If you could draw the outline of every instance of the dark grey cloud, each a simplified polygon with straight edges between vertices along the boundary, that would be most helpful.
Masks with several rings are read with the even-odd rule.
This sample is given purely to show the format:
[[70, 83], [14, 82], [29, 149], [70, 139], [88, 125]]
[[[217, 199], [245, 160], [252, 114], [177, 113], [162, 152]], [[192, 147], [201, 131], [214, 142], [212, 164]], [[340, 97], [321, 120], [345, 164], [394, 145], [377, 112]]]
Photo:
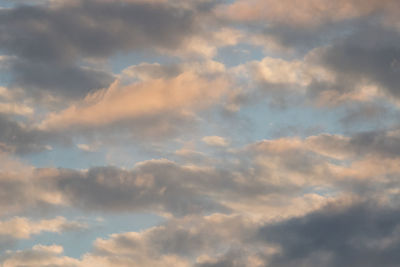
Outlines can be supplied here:
[[[22, 210], [27, 211], [32, 207], [48, 210], [65, 205], [85, 211], [104, 212], [108, 213], [149, 211], [159, 213], [170, 213], [176, 216], [182, 216], [190, 214], [201, 214], [213, 212], [232, 213], [236, 202], [251, 203], [254, 198], [281, 194], [290, 198], [304, 189], [286, 180], [279, 183], [268, 180], [269, 175], [277, 175], [264, 170], [262, 166], [254, 165], [251, 171], [242, 170], [240, 166], [234, 166], [218, 169], [195, 167], [187, 167], [165, 160], [155, 160], [140, 163], [131, 170], [126, 170], [114, 167], [98, 167], [83, 171], [68, 169], [55, 169], [47, 168], [30, 170], [27, 177], [19, 177], [16, 173], [17, 179], [0, 176], [0, 183], [4, 191], [0, 189], [0, 203], [4, 210], [18, 211]], [[291, 169], [300, 172], [304, 175], [313, 174], [300, 167], [300, 164], [291, 159], [282, 163], [284, 170]], [[62, 202], [53, 202], [54, 196], [62, 197]]]
[[173, 50], [179, 48], [188, 37], [198, 33], [199, 29], [195, 24], [196, 16], [195, 10], [177, 7], [167, 3], [124, 2], [94, 1], [77, 1], [72, 4], [66, 4], [54, 6], [38, 5], [29, 6], [23, 5], [8, 9], [0, 10], [0, 44], [2, 53], [17, 57], [10, 64], [15, 84], [29, 88], [43, 89], [64, 96], [84, 96], [88, 91], [104, 87], [112, 81], [112, 76], [104, 71], [84, 68], [79, 62], [88, 58], [104, 59], [118, 52], [126, 52], [134, 50], [151, 50], [158, 49]]
[[396, 157], [400, 156], [400, 134], [395, 132], [391, 132], [382, 130], [372, 131], [359, 133], [353, 136], [350, 141], [350, 146], [354, 149], [357, 154], [365, 155], [366, 154], [377, 154], [386, 157]]
[[382, 26], [376, 23], [366, 23], [354, 31], [353, 31], [324, 48], [321, 49], [315, 61], [330, 70], [337, 76], [334, 85], [315, 84], [312, 89], [318, 91], [326, 89], [332, 89], [342, 93], [354, 90], [356, 86], [363, 83], [377, 85], [390, 97], [396, 98], [400, 98], [400, 91], [398, 85], [400, 80], [399, 76], [400, 68], [400, 48], [399, 43], [400, 39], [400, 35], [397, 30]]
[[7, 176], [3, 174], [0, 181], [0, 205], [2, 212], [6, 213], [9, 211], [13, 211], [18, 210], [20, 205], [22, 206], [29, 203], [32, 205], [31, 199], [29, 196], [29, 191], [26, 186], [24, 182], [16, 180], [11, 176]]
[[19, 154], [23, 154], [42, 151], [46, 149], [47, 142], [48, 142], [56, 138], [47, 133], [30, 127], [11, 119], [8, 115], [0, 114], [0, 151], [9, 152]]
[[[2, 213], [9, 214], [23, 211], [28, 213], [30, 209], [54, 211], [54, 208], [64, 205], [69, 205], [86, 211], [117, 212], [146, 211], [171, 213], [178, 216], [216, 211], [226, 212], [230, 209], [225, 207], [194, 186], [196, 180], [201, 180], [203, 176], [212, 174], [200, 171], [186, 169], [170, 162], [147, 162], [131, 171], [124, 170], [113, 167], [103, 167], [93, 168], [87, 171], [81, 171], [66, 169], [37, 169], [31, 174], [29, 170], [21, 173], [21, 177], [11, 172], [5, 172], [0, 174], [0, 205]], [[63, 202], [53, 202], [54, 196], [62, 196]], [[181, 183], [187, 179], [188, 183]]]
[[[164, 162], [148, 162], [132, 171], [125, 171], [117, 168], [109, 167], [102, 167], [90, 169], [87, 173], [83, 173], [71, 170], [61, 170], [58, 176], [54, 177], [54, 190], [58, 191], [64, 195], [75, 207], [80, 207], [84, 209], [109, 211], [113, 212], [139, 210], [149, 210], [170, 212], [176, 215], [182, 215], [216, 210], [227, 211], [227, 209], [210, 198], [204, 192], [200, 192], [193, 188], [193, 180], [202, 179], [202, 175], [210, 175], [207, 173], [193, 171], [180, 167], [172, 163]], [[186, 181], [184, 184], [180, 181]]]
[[[398, 116], [398, 112], [392, 109], [386, 105], [379, 103], [353, 103], [346, 107], [344, 115], [338, 121], [346, 128], [354, 131], [359, 130], [360, 125], [365, 126], [372, 128], [384, 128], [391, 124]], [[383, 117], [386, 120], [382, 120]]]
[[12, 86], [20, 87], [28, 90], [32, 96], [36, 96], [40, 97], [49, 92], [57, 96], [63, 96], [69, 98], [75, 98], [84, 96], [93, 90], [108, 87], [114, 79], [112, 75], [105, 71], [70, 64], [58, 63], [35, 62], [24, 60], [11, 60], [10, 65]]
[[387, 158], [394, 158], [400, 156], [400, 135], [398, 126], [393, 128], [393, 129], [365, 131], [361, 131], [353, 134], [346, 140], [337, 138], [336, 136], [323, 134], [319, 136], [314, 140], [327, 150], [334, 151], [340, 151], [349, 153], [354, 159], [359, 158], [364, 158], [368, 156], [371, 156]]
[[136, 3], [123, 3], [118, 1], [113, 3], [106, 1], [81, 1], [77, 4], [67, 5], [56, 8], [48, 8], [41, 6], [22, 6], [12, 9], [2, 10], [0, 14], [1, 28], [1, 41], [4, 50], [29, 60], [49, 62], [71, 62], [79, 56], [96, 57], [104, 57], [112, 55], [115, 51], [158, 47], [162, 48], [175, 48], [180, 45], [183, 39], [195, 29], [193, 13], [189, 10], [175, 8], [166, 4]]
[[[384, 96], [389, 100], [399, 100], [400, 92], [398, 88], [400, 68], [400, 48], [398, 44], [400, 40], [400, 34], [393, 20], [389, 20], [378, 11], [357, 18], [337, 21], [329, 21], [323, 24], [304, 27], [297, 25], [273, 22], [267, 25], [256, 22], [246, 22], [246, 31], [259, 37], [258, 42], [265, 45], [267, 49], [273, 53], [273, 58], [278, 57], [289, 62], [294, 59], [302, 59], [305, 64], [305, 69], [298, 68], [300, 73], [309, 75], [312, 81], [307, 87], [307, 97], [319, 104], [336, 106], [336, 105], [356, 101], [356, 92], [365, 86], [376, 86], [379, 94], [370, 96], [360, 95], [358, 101], [367, 101]], [[299, 88], [305, 85], [285, 83], [270, 83], [265, 81], [254, 85], [269, 93], [266, 98], [270, 101], [272, 105], [283, 107], [293, 107], [298, 103], [306, 103], [306, 101], [289, 101], [291, 97], [296, 98], [296, 90], [287, 90]], [[323, 68], [333, 75], [333, 81], [329, 79], [322, 79], [316, 74], [307, 73], [314, 67]], [[274, 52], [274, 45], [269, 44], [271, 40], [283, 48]], [[297, 90], [298, 94], [302, 94], [301, 90]]]
[[307, 215], [263, 227], [260, 231], [260, 238], [268, 242], [279, 246], [282, 250], [272, 258], [267, 266], [328, 266], [372, 266], [397, 266], [400, 259], [400, 237], [398, 231], [400, 224], [400, 214], [398, 209], [380, 205], [372, 202], [368, 202], [345, 207], [328, 206], [320, 210]]
[[[53, 191], [62, 194], [73, 206], [86, 210], [92, 210], [113, 212], [130, 211], [140, 211], [149, 210], [157, 212], [168, 212], [178, 216], [216, 211], [230, 213], [231, 209], [223, 204], [221, 200], [233, 203], [239, 200], [247, 201], [257, 196], [264, 196], [281, 193], [289, 196], [302, 190], [298, 186], [291, 184], [275, 184], [266, 180], [267, 173], [262, 173], [259, 166], [255, 166], [254, 172], [234, 173], [234, 170], [224, 169], [217, 169], [187, 168], [172, 162], [160, 160], [162, 161], [146, 161], [129, 171], [113, 167], [104, 167], [92, 168], [87, 172], [79, 172], [74, 170], [62, 169], [50, 180], [44, 180], [49, 182]], [[300, 172], [305, 172], [304, 168], [299, 167], [301, 163], [293, 160], [285, 161], [285, 168], [292, 168]], [[247, 179], [245, 184], [241, 179]]]
[[[270, 27], [261, 27], [261, 29], [252, 30], [256, 33], [260, 32], [261, 36], [265, 36], [267, 38], [273, 38], [281, 47], [293, 50], [292, 56], [299, 56], [303, 55], [312, 49], [321, 46], [329, 44], [336, 39], [353, 30], [360, 24], [362, 20], [358, 19], [356, 20], [341, 21], [334, 23], [326, 23], [313, 27], [299, 27], [295, 25], [275, 24], [270, 25]], [[282, 53], [281, 56], [285, 58], [288, 54]]]

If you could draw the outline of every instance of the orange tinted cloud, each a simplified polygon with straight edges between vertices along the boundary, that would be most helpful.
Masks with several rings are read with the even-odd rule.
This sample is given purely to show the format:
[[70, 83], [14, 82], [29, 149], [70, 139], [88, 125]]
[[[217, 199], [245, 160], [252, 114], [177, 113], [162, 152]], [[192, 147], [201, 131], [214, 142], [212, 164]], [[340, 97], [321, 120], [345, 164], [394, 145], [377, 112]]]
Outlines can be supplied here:
[[189, 115], [194, 111], [207, 107], [219, 99], [228, 88], [229, 82], [226, 77], [217, 75], [213, 77], [207, 77], [190, 70], [171, 78], [156, 78], [124, 85], [121, 79], [116, 81], [108, 88], [89, 95], [82, 101], [74, 104], [60, 113], [52, 113], [40, 126], [41, 128], [54, 130], [59, 129], [64, 129], [72, 126], [85, 127], [90, 127], [103, 126], [112, 123], [124, 120], [133, 120], [142, 118], [148, 116], [161, 116], [166, 113], [184, 114]]

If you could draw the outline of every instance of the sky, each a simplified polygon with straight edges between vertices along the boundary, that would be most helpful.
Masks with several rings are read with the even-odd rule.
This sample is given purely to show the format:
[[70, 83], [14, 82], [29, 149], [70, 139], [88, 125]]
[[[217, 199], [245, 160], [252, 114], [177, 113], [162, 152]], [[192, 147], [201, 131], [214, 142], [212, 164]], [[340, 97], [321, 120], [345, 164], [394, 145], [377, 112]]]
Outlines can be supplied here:
[[397, 0], [138, 0], [0, 0], [0, 267], [23, 267], [144, 267], [321, 267], [391, 267], [400, 265], [400, 4]]

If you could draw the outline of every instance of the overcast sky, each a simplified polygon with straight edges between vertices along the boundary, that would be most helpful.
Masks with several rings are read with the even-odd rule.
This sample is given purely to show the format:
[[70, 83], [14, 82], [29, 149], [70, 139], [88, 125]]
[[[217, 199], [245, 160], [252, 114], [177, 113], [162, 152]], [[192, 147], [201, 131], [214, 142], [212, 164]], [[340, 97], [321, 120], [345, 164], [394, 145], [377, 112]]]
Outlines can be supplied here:
[[394, 267], [400, 264], [400, 1], [393, 0], [113, 0], [0, 0], [0, 265], [6, 267], [99, 267], [163, 267], [167, 266], [186, 267]]

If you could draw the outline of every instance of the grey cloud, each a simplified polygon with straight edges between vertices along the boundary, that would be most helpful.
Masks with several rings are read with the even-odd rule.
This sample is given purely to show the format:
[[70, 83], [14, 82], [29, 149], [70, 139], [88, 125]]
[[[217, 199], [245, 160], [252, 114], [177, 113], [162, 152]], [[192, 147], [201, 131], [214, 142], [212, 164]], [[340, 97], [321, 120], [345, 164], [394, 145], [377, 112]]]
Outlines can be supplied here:
[[[208, 175], [205, 173], [187, 170], [183, 169], [172, 163], [152, 163], [150, 162], [130, 172], [110, 167], [106, 167], [90, 169], [87, 173], [81, 173], [69, 170], [61, 170], [60, 175], [56, 177], [55, 190], [60, 192], [75, 206], [91, 210], [117, 211], [150, 210], [166, 212], [170, 212], [176, 215], [181, 215], [202, 212], [202, 211], [227, 210], [224, 207], [207, 197], [207, 195], [197, 191], [190, 187], [194, 179], [201, 179], [201, 175]], [[188, 181], [184, 184], [180, 181]]]
[[[95, 242], [94, 250], [91, 256], [104, 256], [112, 259], [119, 256], [125, 262], [132, 262], [133, 266], [139, 265], [145, 259], [161, 263], [164, 255], [173, 255], [192, 263], [201, 255], [217, 256], [222, 252], [228, 251], [223, 257], [219, 257], [218, 264], [227, 264], [229, 263], [236, 264], [228, 266], [241, 266], [238, 262], [245, 263], [245, 257], [241, 258], [254, 249], [256, 248], [247, 249], [241, 247], [247, 239], [253, 238], [254, 233], [257, 228], [243, 217], [237, 216], [226, 216], [219, 214], [214, 214], [206, 217], [198, 216], [190, 216], [178, 219], [172, 219], [164, 224], [141, 233], [124, 233], [113, 235], [110, 239], [102, 241], [98, 246]], [[185, 265], [183, 266], [214, 266], [203, 260], [202, 263]], [[124, 251], [129, 253], [121, 254], [117, 251]], [[225, 265], [214, 265], [217, 266], [227, 266]]]
[[[345, 194], [367, 199], [388, 199], [397, 198], [399, 169], [397, 168], [396, 161], [400, 155], [399, 147], [400, 142], [398, 132], [394, 131], [382, 131], [362, 132], [349, 137], [325, 134], [307, 138], [303, 141], [296, 139], [284, 139], [257, 143], [249, 147], [250, 158], [257, 159], [258, 164], [250, 165], [256, 177], [263, 177], [268, 180], [272, 177], [279, 177], [279, 186], [273, 188], [282, 196], [290, 198], [296, 195], [315, 190], [315, 188], [335, 194]], [[274, 162], [272, 168], [263, 162]], [[251, 175], [246, 175], [248, 181], [252, 183]], [[268, 182], [264, 182], [263, 186], [267, 186]], [[296, 187], [296, 182], [301, 184]]]
[[30, 203], [32, 204], [31, 199], [29, 196], [29, 192], [25, 184], [21, 181], [17, 181], [12, 177], [6, 177], [5, 178], [3, 174], [0, 181], [1, 188], [0, 186], [0, 204], [2, 211], [6, 213], [9, 211], [18, 210], [18, 205], [24, 205]]
[[[282, 48], [289, 48], [290, 51], [289, 56], [303, 55], [313, 48], [331, 43], [334, 40], [350, 33], [358, 28], [363, 28], [370, 23], [384, 23], [388, 25], [394, 22], [399, 10], [398, 2], [390, 0], [378, 1], [374, 0], [370, 1], [348, 1], [337, 1], [328, 4], [323, 1], [303, 1], [300, 3], [294, 3], [291, 1], [282, 1], [278, 3], [271, 1], [233, 1], [220, 6], [217, 10], [222, 14], [221, 18], [225, 23], [235, 25], [245, 29], [245, 31], [251, 34], [255, 34], [259, 37], [267, 37], [264, 39], [267, 49], [274, 47], [267, 44], [271, 39]], [[280, 55], [285, 58], [289, 55], [285, 52]]]
[[26, 126], [26, 127], [9, 118], [9, 117], [3, 114], [0, 114], [0, 150], [13, 153], [22, 154], [35, 152], [42, 151], [46, 149], [46, 145], [45, 140], [50, 141], [51, 137], [46, 133]]
[[75, 259], [67, 257], [62, 255], [63, 248], [59, 246], [55, 245], [46, 246], [42, 245], [36, 245], [31, 249], [22, 250], [14, 251], [8, 251], [0, 258], [5, 266], [36, 266], [59, 267], [79, 267], [79, 261]]
[[158, 47], [169, 48], [175, 48], [180, 45], [182, 41], [194, 28], [192, 11], [186, 10], [180, 10], [166, 4], [126, 3], [117, 2], [113, 3], [102, 1], [82, 1], [76, 4], [55, 8], [48, 8], [40, 6], [23, 6], [8, 10], [1, 10], [0, 19], [2, 23], [0, 40], [6, 51], [32, 61], [55, 62], [72, 62], [77, 56], [98, 57], [105, 57], [121, 50], [141, 49]]
[[281, 252], [277, 253], [270, 261], [268, 266], [342, 266], [397, 266], [399, 261], [400, 238], [399, 234], [400, 218], [398, 209], [380, 205], [372, 202], [368, 202], [345, 207], [328, 206], [323, 209], [305, 216], [292, 219], [263, 227], [260, 231], [260, 238], [267, 242], [275, 244], [281, 247]]
[[0, 10], [0, 43], [3, 52], [18, 57], [11, 65], [16, 84], [29, 88], [43, 89], [56, 92], [64, 96], [82, 96], [92, 89], [97, 89], [107, 86], [112, 80], [111, 75], [101, 70], [91, 70], [83, 68], [78, 62], [90, 58], [106, 58], [118, 52], [125, 52], [133, 50], [172, 49], [179, 48], [187, 37], [198, 33], [199, 29], [195, 24], [195, 11], [185, 8], [181, 8], [165, 3], [155, 3], [92, 1], [80, 1], [70, 5], [66, 4], [55, 7], [37, 6], [19, 6], [9, 9]]
[[[337, 75], [336, 82], [332, 89], [342, 92], [347, 92], [353, 90], [358, 83], [364, 80], [382, 87], [389, 97], [400, 98], [400, 91], [398, 90], [399, 78], [399, 73], [400, 47], [398, 44], [400, 40], [400, 35], [398, 31], [371, 23], [366, 24], [335, 42], [333, 44], [321, 49], [316, 61], [331, 70]], [[316, 85], [314, 90], [318, 90], [321, 86]]]
[[[296, 25], [287, 25], [275, 24], [261, 30], [261, 35], [270, 38], [272, 37], [276, 42], [284, 48], [287, 48], [293, 50], [292, 55], [302, 55], [314, 48], [328, 44], [345, 33], [352, 30], [357, 24], [361, 24], [359, 20], [352, 20], [354, 21], [349, 21], [334, 23], [328, 23], [313, 27], [296, 27]], [[283, 53], [282, 57], [286, 57]]]
[[[242, 216], [227, 216], [219, 214], [213, 214], [206, 217], [195, 215], [182, 218], [173, 218], [164, 224], [139, 232], [129, 232], [114, 234], [105, 239], [98, 238], [95, 242], [92, 250], [79, 260], [64, 257], [61, 253], [61, 248], [37, 246], [31, 249], [13, 252], [9, 251], [0, 258], [4, 264], [12, 262], [29, 265], [36, 259], [40, 259], [41, 266], [48, 262], [57, 262], [62, 266], [73, 263], [79, 266], [168, 266], [247, 266], [247, 256], [253, 254], [265, 247], [251, 245], [246, 241], [254, 240], [254, 233], [257, 228]], [[208, 260], [198, 260], [206, 254], [217, 260], [210, 265]], [[45, 252], [46, 249], [46, 254], [38, 252]]]
[[[399, 188], [395, 181], [399, 171], [393, 166], [384, 171], [376, 165], [371, 165], [372, 174], [364, 173], [363, 164], [377, 164], [376, 160], [369, 163], [368, 158], [376, 159], [383, 156], [390, 158], [399, 156], [399, 138], [393, 133], [366, 132], [347, 138], [329, 135], [323, 135], [304, 140], [281, 139], [262, 142], [251, 145], [243, 151], [228, 155], [229, 160], [216, 162], [207, 168], [203, 167], [189, 167], [165, 160], [153, 160], [140, 163], [130, 170], [126, 170], [114, 167], [98, 167], [83, 171], [68, 169], [37, 169], [30, 175], [36, 179], [13, 179], [5, 177], [0, 179], [1, 187], [0, 201], [5, 210], [17, 210], [33, 207], [46, 208], [67, 205], [80, 210], [102, 212], [117, 212], [148, 211], [162, 213], [170, 213], [177, 216], [218, 211], [229, 213], [245, 209], [248, 205], [257, 210], [264, 206], [293, 205], [289, 202], [315, 191], [316, 187], [323, 191], [338, 192], [364, 197], [372, 196], [378, 198], [383, 197], [387, 190]], [[333, 161], [328, 155], [347, 155], [344, 159]], [[52, 201], [55, 197], [63, 199], [61, 203]], [[351, 172], [347, 164], [354, 165]], [[352, 177], [360, 174], [363, 178]], [[392, 192], [387, 196], [392, 197]]]
[[[339, 122], [347, 129], [358, 130], [360, 125], [373, 126], [376, 128], [385, 128], [385, 126], [393, 122], [394, 118], [397, 118], [398, 116], [397, 112], [391, 110], [388, 106], [375, 103], [361, 103], [357, 104], [355, 103], [348, 106], [345, 111], [344, 115], [340, 118]], [[386, 120], [382, 120], [383, 117]]]
[[115, 78], [109, 73], [105, 71], [78, 66], [72, 64], [33, 62], [25, 60], [11, 60], [10, 65], [12, 72], [12, 85], [26, 89], [30, 92], [32, 96], [36, 96], [41, 97], [43, 91], [46, 93], [50, 92], [58, 96], [60, 95], [69, 98], [76, 98], [84, 96], [93, 90], [108, 87]]
[[[56, 192], [51, 191], [52, 186], [49, 181], [44, 181], [35, 177], [17, 177], [13, 174], [3, 172], [0, 176], [0, 217], [21, 214], [22, 211], [24, 214], [28, 213], [36, 215], [37, 213], [51, 211], [57, 205], [45, 198]], [[27, 174], [21, 174], [21, 175], [27, 176]]]
[[350, 146], [359, 154], [375, 153], [387, 157], [393, 157], [400, 156], [400, 133], [391, 133], [383, 130], [381, 131], [375, 131], [359, 133], [352, 137], [350, 141]]
[[237, 249], [232, 249], [222, 256], [218, 257], [217, 259], [205, 261], [201, 263], [194, 265], [196, 267], [235, 267], [250, 266], [251, 264], [248, 260], [246, 256], [248, 256], [243, 250]]
[[[239, 201], [244, 205], [249, 201], [278, 194], [287, 200], [300, 196], [317, 186], [322, 189], [345, 192], [365, 197], [367, 191], [372, 196], [379, 198], [383, 194], [379, 189], [398, 188], [392, 175], [396, 175], [396, 169], [379, 172], [388, 179], [374, 180], [372, 176], [362, 180], [352, 177], [345, 179], [340, 175], [354, 175], [354, 172], [345, 172], [341, 164], [345, 161], [356, 164], [371, 155], [375, 158], [383, 156], [391, 158], [399, 155], [399, 138], [386, 132], [382, 133], [368, 132], [356, 135], [350, 138], [339, 139], [329, 135], [321, 135], [310, 141], [304, 141], [303, 147], [296, 141], [292, 147], [290, 142], [273, 141], [256, 144], [245, 151], [231, 156], [240, 160], [241, 164], [231, 164], [227, 162], [218, 163], [214, 168], [186, 167], [164, 160], [142, 162], [130, 170], [124, 170], [113, 167], [103, 167], [93, 168], [86, 172], [62, 169], [48, 181], [53, 191], [61, 193], [73, 206], [86, 210], [111, 211], [111, 212], [126, 211], [149, 210], [161, 212], [169, 212], [178, 216], [213, 211], [232, 212], [229, 207]], [[352, 156], [336, 163], [327, 158], [324, 153], [338, 153], [347, 153]], [[355, 165], [355, 173], [364, 171]]]
[[347, 140], [339, 139], [332, 135], [326, 135], [324, 134], [319, 136], [314, 140], [325, 148], [332, 151], [340, 151], [350, 153], [354, 157], [378, 156], [380, 157], [391, 158], [400, 156], [400, 135], [398, 127], [391, 130], [385, 130], [365, 131], [356, 133], [351, 136]]
[[[13, 211], [28, 210], [32, 207], [51, 210], [56, 207], [69, 206], [82, 210], [113, 213], [118, 212], [149, 211], [159, 213], [170, 213], [176, 216], [214, 212], [233, 213], [230, 205], [234, 205], [238, 200], [245, 202], [250, 201], [256, 197], [265, 197], [269, 195], [280, 194], [288, 196], [301, 192], [301, 187], [295, 185], [286, 180], [281, 183], [269, 181], [269, 171], [263, 171], [261, 166], [254, 166], [252, 171], [241, 170], [240, 167], [235, 167], [223, 169], [203, 169], [199, 167], [192, 168], [181, 166], [175, 163], [163, 160], [141, 162], [131, 170], [125, 170], [114, 167], [102, 167], [92, 168], [87, 171], [80, 171], [69, 169], [35, 169], [31, 175], [34, 179], [23, 179], [13, 180], [4, 176], [0, 181], [4, 190], [0, 196], [0, 204], [7, 210]], [[304, 172], [299, 166], [289, 160], [283, 168], [293, 168], [297, 171]], [[51, 201], [56, 197], [62, 199], [61, 203]]]
[[[277, 51], [274, 55], [286, 60], [303, 58], [303, 62], [307, 65], [305, 69], [298, 69], [302, 72], [307, 72], [313, 67], [323, 68], [333, 75], [333, 81], [321, 79], [316, 75], [312, 75], [312, 82], [306, 86], [307, 90], [306, 97], [314, 100], [327, 92], [328, 96], [323, 105], [336, 105], [356, 101], [356, 91], [365, 86], [377, 86], [379, 95], [373, 95], [369, 98], [365, 95], [360, 95], [358, 101], [368, 101], [374, 98], [381, 98], [382, 94], [389, 100], [399, 100], [400, 92], [398, 88], [400, 68], [400, 48], [398, 44], [400, 40], [400, 34], [394, 23], [382, 22], [385, 20], [378, 14], [371, 14], [354, 20], [349, 20], [303, 28], [292, 25], [273, 24], [266, 27], [256, 26], [254, 31], [249, 25], [249, 31], [262, 32], [266, 39], [266, 43], [272, 39], [285, 49]], [[303, 85], [286, 83], [265, 83], [255, 85], [268, 91], [267, 99], [272, 99], [272, 104], [281, 103], [285, 104], [292, 97], [296, 98], [295, 90], [286, 90], [299, 88]], [[291, 101], [290, 106], [294, 105], [299, 101]]]

